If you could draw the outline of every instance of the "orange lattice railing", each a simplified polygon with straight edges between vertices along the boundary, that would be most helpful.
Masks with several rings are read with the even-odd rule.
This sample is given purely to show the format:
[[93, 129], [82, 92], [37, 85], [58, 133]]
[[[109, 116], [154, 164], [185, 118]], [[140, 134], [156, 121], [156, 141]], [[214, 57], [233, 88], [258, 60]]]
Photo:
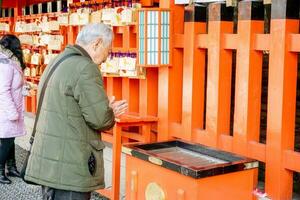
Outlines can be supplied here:
[[[207, 145], [253, 158], [265, 163], [265, 188], [267, 193], [273, 199], [292, 199], [293, 172], [300, 172], [300, 153], [294, 151], [295, 135], [295, 127], [298, 62], [297, 56], [300, 50], [299, 17], [299, 2], [286, 0], [273, 0], [271, 11], [271, 26], [269, 34], [264, 34], [264, 6], [262, 2], [243, 1], [239, 2], [238, 13], [237, 30], [234, 34], [233, 9], [221, 3], [211, 3], [207, 8], [186, 9], [184, 26], [173, 27], [174, 47], [172, 67], [168, 70], [160, 69], [159, 73], [158, 136], [159, 140], [164, 140], [172, 137], [195, 141]], [[261, 128], [261, 107], [263, 52], [267, 52], [269, 56], [269, 65], [267, 99], [267, 115], [266, 143], [260, 142]], [[171, 3], [162, 2], [160, 6], [172, 9], [174, 21], [183, 21], [184, 7], [178, 6]], [[188, 12], [207, 12], [208, 20], [197, 15], [188, 15]], [[233, 72], [233, 60], [236, 66]], [[235, 76], [235, 85], [231, 82]], [[236, 51], [236, 59], [232, 56]], [[169, 82], [168, 88], [164, 85]]]

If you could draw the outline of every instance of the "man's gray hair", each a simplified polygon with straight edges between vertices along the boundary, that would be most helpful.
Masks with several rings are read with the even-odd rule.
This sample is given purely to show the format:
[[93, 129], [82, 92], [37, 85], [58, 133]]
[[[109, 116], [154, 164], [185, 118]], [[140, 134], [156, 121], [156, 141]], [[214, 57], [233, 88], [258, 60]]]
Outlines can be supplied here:
[[106, 46], [110, 45], [113, 39], [113, 33], [110, 27], [109, 26], [102, 23], [97, 23], [95, 24], [89, 24], [83, 27], [81, 31], [79, 33], [76, 40], [76, 43], [79, 44], [83, 45], [87, 45], [99, 38], [101, 38], [102, 39], [105, 46]]

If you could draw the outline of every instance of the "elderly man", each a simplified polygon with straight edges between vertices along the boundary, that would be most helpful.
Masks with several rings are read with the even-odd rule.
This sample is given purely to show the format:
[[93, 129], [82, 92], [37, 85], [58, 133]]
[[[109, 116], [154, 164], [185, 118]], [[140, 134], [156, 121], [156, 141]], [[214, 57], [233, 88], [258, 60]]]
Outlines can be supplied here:
[[43, 199], [56, 200], [90, 199], [91, 191], [103, 188], [104, 186], [103, 144], [100, 138], [100, 131], [111, 129], [114, 125], [114, 117], [124, 113], [128, 106], [126, 101], [109, 101], [105, 93], [101, 76], [98, 65], [105, 61], [109, 54], [113, 37], [113, 33], [109, 27], [103, 24], [92, 24], [84, 27], [78, 35], [76, 45], [70, 45], [51, 63], [42, 76], [39, 91], [43, 84], [51, 67], [63, 57], [71, 54], [75, 55], [65, 60], [59, 65], [48, 83], [37, 124], [37, 129], [30, 157], [27, 166], [25, 179], [32, 182], [42, 185]]

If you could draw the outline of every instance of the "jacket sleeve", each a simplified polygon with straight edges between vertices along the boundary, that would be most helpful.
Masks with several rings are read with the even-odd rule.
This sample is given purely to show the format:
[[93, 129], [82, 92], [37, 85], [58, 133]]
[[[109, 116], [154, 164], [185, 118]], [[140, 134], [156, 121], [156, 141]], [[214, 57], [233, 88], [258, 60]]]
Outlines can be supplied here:
[[109, 102], [106, 94], [103, 87], [103, 83], [101, 75], [97, 67], [97, 65], [93, 64], [89, 64], [82, 70], [74, 90], [74, 98], [78, 103], [80, 107], [83, 116], [86, 122], [92, 129], [102, 131], [107, 130], [113, 127], [115, 122], [115, 119], [113, 111], [109, 106]]
[[6, 115], [9, 120], [13, 121], [18, 119], [19, 115], [17, 111], [17, 109], [12, 97], [11, 87], [14, 74], [14, 71], [12, 67], [8, 64], [2, 64], [1, 62], [0, 67], [0, 101], [3, 106], [3, 108], [5, 108]]

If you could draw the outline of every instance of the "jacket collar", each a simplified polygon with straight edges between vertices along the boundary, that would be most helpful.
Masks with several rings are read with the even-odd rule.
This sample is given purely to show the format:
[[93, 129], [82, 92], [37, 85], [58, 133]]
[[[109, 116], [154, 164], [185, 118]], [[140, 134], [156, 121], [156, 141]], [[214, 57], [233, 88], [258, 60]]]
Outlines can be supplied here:
[[23, 74], [23, 72], [20, 61], [18, 59], [13, 53], [12, 51], [6, 48], [1, 45], [0, 46], [0, 54], [1, 54], [5, 57], [7, 57], [4, 59], [7, 59], [11, 61], [12, 63], [13, 61], [13, 65], [12, 66], [22, 74]]
[[92, 60], [91, 56], [90, 56], [86, 50], [80, 46], [76, 44], [72, 46], [76, 49], [74, 50], [76, 50], [82, 55]]
[[0, 46], [0, 53], [2, 54], [9, 59], [13, 61], [14, 61], [14, 62], [17, 66], [21, 68], [21, 65], [18, 59], [13, 53], [12, 51], [6, 48], [1, 45]]

